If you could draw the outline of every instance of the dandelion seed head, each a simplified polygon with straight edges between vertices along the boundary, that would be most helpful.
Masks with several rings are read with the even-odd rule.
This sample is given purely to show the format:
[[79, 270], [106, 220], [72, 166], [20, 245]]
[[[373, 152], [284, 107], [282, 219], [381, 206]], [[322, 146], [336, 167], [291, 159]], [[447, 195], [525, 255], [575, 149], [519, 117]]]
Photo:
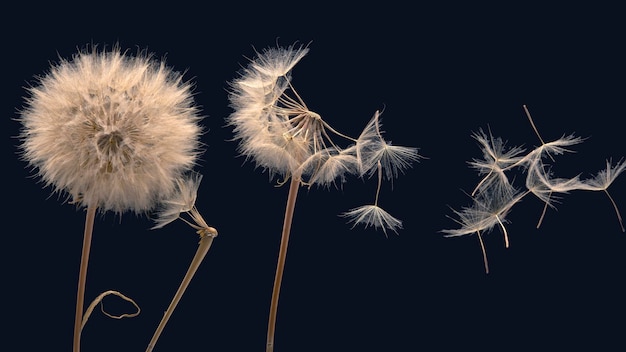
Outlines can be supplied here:
[[310, 145], [302, 134], [297, 133], [298, 129], [292, 118], [301, 115], [300, 120], [314, 115], [300, 102], [286, 99], [284, 93], [289, 88], [290, 70], [309, 52], [306, 47], [291, 46], [286, 48], [279, 47], [266, 49], [258, 54], [241, 73], [240, 77], [232, 81], [229, 99], [234, 111], [227, 120], [228, 124], [234, 127], [235, 139], [240, 140], [239, 153], [254, 160], [257, 166], [267, 170], [272, 174], [286, 175], [292, 173], [310, 154]]
[[250, 69], [257, 72], [261, 75], [266, 76], [271, 79], [275, 79], [287, 75], [300, 60], [308, 53], [309, 49], [305, 46], [297, 46], [293, 45], [288, 47], [265, 48], [262, 53], [258, 53], [258, 60], [252, 60]]
[[353, 141], [353, 139], [337, 132], [317, 113], [309, 109], [291, 84], [291, 70], [308, 52], [308, 47], [292, 45], [288, 47], [269, 48], [257, 53], [238, 78], [231, 82], [230, 103], [234, 110], [227, 120], [229, 125], [234, 126], [235, 140], [240, 140], [238, 151], [248, 159], [253, 160], [257, 166], [270, 173], [271, 178], [277, 175], [283, 178], [294, 177], [302, 179], [306, 183], [327, 186], [343, 179], [344, 175], [352, 171], [355, 156], [343, 152], [344, 148], [331, 139], [331, 135]]
[[21, 139], [21, 155], [37, 172], [46, 186], [52, 186], [55, 192], [66, 193], [80, 206], [98, 206], [102, 212], [110, 210], [119, 213], [129, 210], [139, 213], [151, 209], [160, 198], [173, 192], [178, 175], [192, 167], [200, 154], [199, 139], [202, 130], [198, 123], [201, 118], [193, 100], [191, 84], [183, 81], [181, 75], [145, 53], [132, 57], [115, 45], [111, 50], [81, 50], [69, 60], [63, 59], [38, 80], [37, 84], [28, 89], [29, 95], [19, 117], [22, 124]]
[[[238, 152], [270, 174], [270, 178], [279, 176], [284, 180], [290, 178], [308, 186], [317, 185], [323, 187], [337, 186], [343, 184], [349, 174], [359, 177], [383, 172], [388, 179], [396, 177], [420, 157], [416, 148], [396, 146], [385, 140], [380, 129], [379, 114], [378, 110], [358, 138], [350, 137], [333, 128], [320, 114], [310, 110], [294, 87], [291, 79], [292, 69], [309, 52], [307, 47], [290, 46], [286, 48], [270, 48], [258, 53], [230, 84], [229, 100], [233, 111], [227, 119], [228, 125], [233, 127], [234, 139], [239, 142]], [[381, 177], [379, 177], [375, 204], [355, 209], [345, 214], [352, 221], [383, 229], [397, 231], [402, 223], [378, 207]]]

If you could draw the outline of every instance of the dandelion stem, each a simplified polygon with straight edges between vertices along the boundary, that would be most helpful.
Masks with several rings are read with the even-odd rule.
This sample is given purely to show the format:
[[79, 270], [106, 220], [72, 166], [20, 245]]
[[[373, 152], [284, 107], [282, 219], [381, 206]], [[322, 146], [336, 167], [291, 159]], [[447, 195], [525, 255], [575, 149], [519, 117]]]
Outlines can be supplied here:
[[483, 259], [484, 267], [487, 275], [489, 273], [489, 269], [488, 260], [487, 258], [485, 246], [480, 231], [477, 231], [477, 237], [478, 237], [481, 248]]
[[[525, 110], [525, 114], [526, 114], [533, 129], [540, 141], [543, 147], [546, 144], [539, 133], [537, 128], [536, 127], [532, 118], [526, 105], [523, 105], [523, 109]], [[553, 157], [549, 154], [548, 155], [552, 161], [554, 161]]]
[[506, 229], [506, 228], [501, 220], [498, 215], [496, 215], [496, 219], [501, 227], [503, 231], [505, 243], [505, 248], [509, 248], [509, 242], [508, 233]]
[[378, 205], [379, 194], [380, 192], [382, 181], [382, 166], [380, 161], [378, 161], [377, 164], [378, 178], [378, 182], [374, 205]]
[[622, 230], [622, 232], [626, 232], [626, 230], [623, 224], [622, 218], [619, 211], [616, 203], [607, 190], [605, 189], [604, 191], [607, 195], [613, 206], [615, 211]]
[[164, 328], [180, 300], [201, 263], [209, 250], [214, 238], [217, 233], [214, 229], [209, 228], [215, 232], [208, 231], [204, 233], [201, 233], [201, 237], [198, 248], [182, 281], [177, 291], [165, 313], [154, 334], [146, 350], [146, 352], [152, 351], [156, 344]]
[[293, 217], [297, 195], [299, 189], [300, 183], [299, 177], [292, 177], [289, 190], [286, 207], [282, 232], [281, 241], [273, 288], [268, 324], [268, 328], [266, 346], [266, 352], [272, 352], [274, 347], [274, 340], [278, 303], [279, 296], [284, 269], [289, 238]]
[[528, 118], [531, 125], [531, 126], [542, 144], [543, 145], [545, 145], [545, 143], [538, 131], [538, 130], [535, 125], [533, 120], [526, 105], [523, 105], [523, 108], [527, 117]]
[[549, 203], [549, 198], [551, 197], [552, 191], [550, 191], [549, 195], [548, 193], [548, 198], [545, 202], [540, 218], [536, 226], [537, 230], [540, 227], [547, 211], [547, 210]]
[[75, 319], [74, 328], [73, 351], [78, 352], [80, 351], [80, 344], [84, 305], [84, 297], [85, 291], [87, 270], [90, 252], [95, 215], [97, 207], [95, 206], [88, 206], [86, 216], [81, 257], [77, 293]]
[[480, 188], [488, 179], [493, 172], [493, 167], [488, 174], [479, 182], [473, 191], [472, 190], [471, 196], [474, 197], [476, 193]]

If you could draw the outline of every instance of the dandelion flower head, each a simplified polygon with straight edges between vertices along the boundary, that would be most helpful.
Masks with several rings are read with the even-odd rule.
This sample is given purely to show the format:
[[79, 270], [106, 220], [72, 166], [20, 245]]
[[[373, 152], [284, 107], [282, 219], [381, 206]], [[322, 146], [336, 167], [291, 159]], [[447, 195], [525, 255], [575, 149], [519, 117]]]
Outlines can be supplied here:
[[271, 175], [278, 174], [286, 178], [292, 176], [301, 179], [307, 183], [328, 186], [338, 180], [343, 181], [346, 174], [355, 174], [360, 176], [377, 171], [377, 161], [382, 161], [387, 178], [393, 178], [419, 158], [416, 148], [393, 146], [382, 138], [378, 110], [358, 138], [350, 137], [336, 130], [316, 112], [310, 110], [292, 85], [291, 72], [294, 67], [308, 52], [308, 47], [292, 45], [288, 47], [269, 48], [257, 54], [243, 70], [238, 78], [232, 81], [229, 99], [234, 112], [227, 118], [229, 125], [234, 126], [235, 139], [239, 140], [239, 152], [248, 158], [253, 158], [257, 166], [269, 171]]
[[[303, 163], [317, 151], [325, 148], [322, 132], [324, 125], [319, 115], [309, 110], [291, 86], [291, 70], [308, 53], [308, 48], [291, 46], [266, 49], [250, 62], [242, 72], [240, 77], [231, 83], [232, 89], [229, 97], [231, 104], [235, 110], [228, 119], [229, 124], [235, 127], [235, 138], [240, 140], [240, 152], [247, 157], [252, 157], [257, 165], [273, 174], [294, 175]], [[294, 94], [287, 95], [288, 90]]]
[[201, 132], [199, 110], [194, 104], [191, 84], [183, 81], [182, 75], [144, 52], [132, 57], [115, 45], [111, 50], [81, 50], [69, 60], [62, 59], [51, 67], [47, 74], [39, 78], [37, 84], [28, 88], [29, 95], [19, 117], [23, 127], [20, 135], [22, 156], [37, 172], [46, 186], [52, 186], [55, 192], [66, 193], [79, 206], [96, 206], [102, 211], [111, 210], [118, 213], [128, 210], [138, 213], [150, 210], [164, 197], [174, 191], [179, 175], [194, 166], [200, 153], [199, 138]]

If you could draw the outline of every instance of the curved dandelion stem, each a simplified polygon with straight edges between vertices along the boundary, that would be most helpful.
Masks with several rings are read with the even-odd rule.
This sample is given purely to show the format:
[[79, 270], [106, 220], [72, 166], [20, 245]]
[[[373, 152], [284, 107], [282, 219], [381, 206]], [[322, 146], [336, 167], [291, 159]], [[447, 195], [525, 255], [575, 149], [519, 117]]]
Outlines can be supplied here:
[[164, 328], [192, 279], [211, 246], [213, 239], [217, 234], [216, 230], [210, 227], [197, 231], [200, 235], [200, 240], [198, 248], [182, 281], [177, 291], [158, 326], [146, 350], [146, 352], [152, 351], [158, 340]]
[[538, 131], [538, 130], [535, 125], [533, 120], [526, 105], [523, 105], [523, 110], [524, 108], [525, 113], [528, 118], [531, 125], [531, 126], [538, 137], [543, 146], [545, 143]]
[[97, 206], [89, 206], [87, 209], [86, 216], [82, 250], [77, 292], [76, 307], [74, 328], [73, 349], [74, 352], [80, 352], [80, 343], [83, 317], [85, 288], [86, 284], [86, 279], [91, 243], [93, 232], [93, 227]]
[[[536, 127], [532, 118], [526, 105], [523, 105], [523, 108], [528, 119], [533, 129], [540, 141], [542, 145], [542, 146], [546, 144], [539, 133], [537, 128]], [[554, 160], [554, 159], [549, 153], [548, 155], [553, 162]]]
[[540, 227], [547, 211], [547, 209], [549, 205], [549, 200], [552, 194], [552, 191], [550, 191], [548, 195], [548, 199], [545, 202], [542, 213], [536, 226], [537, 230]]
[[609, 193], [608, 190], [605, 189], [604, 191], [607, 195], [614, 208], [615, 211], [620, 225], [621, 226], [622, 232], [626, 232], [619, 210], [616, 203]]
[[278, 303], [282, 279], [285, 264], [289, 238], [298, 190], [299, 190], [300, 182], [299, 178], [293, 177], [291, 181], [287, 201], [281, 238], [281, 242], [279, 251], [271, 302], [268, 323], [268, 328], [266, 344], [266, 352], [272, 352], [274, 348], [274, 340]]
[[[140, 314], [141, 309], [136, 303], [135, 301], [128, 297], [117, 291], [111, 290], [107, 290], [96, 297], [88, 307], [86, 311], [82, 320], [82, 324], [81, 329], [84, 327], [88, 320], [96, 305], [100, 304], [102, 313], [107, 316], [114, 319], [130, 318], [135, 317]], [[136, 312], [132, 313], [124, 313], [120, 315], [114, 315], [109, 313], [104, 310], [103, 305], [103, 298], [109, 295], [113, 295], [117, 296], [126, 301], [129, 302], [136, 308]]]
[[481, 248], [483, 259], [484, 267], [487, 274], [489, 273], [489, 268], [488, 261], [486, 253], [486, 249], [480, 231], [477, 231], [477, 237], [478, 237]]
[[498, 215], [494, 216], [501, 227], [503, 231], [505, 243], [505, 248], [509, 248], [509, 242], [508, 233], [506, 229], [506, 228]]
[[489, 173], [479, 182], [472, 192], [471, 195], [473, 197], [483, 184], [486, 182], [493, 172], [493, 169], [491, 169]]
[[379, 195], [381, 187], [382, 181], [382, 166], [380, 161], [377, 162], [378, 179], [377, 190], [376, 189], [375, 201], [374, 205], [378, 206]]

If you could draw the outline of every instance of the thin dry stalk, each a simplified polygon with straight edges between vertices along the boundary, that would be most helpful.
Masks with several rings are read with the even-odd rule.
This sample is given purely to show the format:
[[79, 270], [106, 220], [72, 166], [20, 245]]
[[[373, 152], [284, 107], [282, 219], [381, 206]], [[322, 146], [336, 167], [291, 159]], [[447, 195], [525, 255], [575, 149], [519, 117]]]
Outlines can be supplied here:
[[87, 270], [94, 224], [95, 215], [97, 207], [95, 206], [90, 206], [87, 208], [83, 241], [83, 242], [79, 275], [77, 293], [75, 319], [74, 329], [73, 350], [75, 352], [80, 352], [80, 344], [84, 305], [84, 297], [85, 291]]
[[198, 248], [186, 273], [176, 293], [159, 324], [145, 352], [151, 352], [155, 346], [164, 328], [191, 281], [201, 263], [209, 250], [214, 238], [217, 234], [217, 232], [214, 228], [207, 227], [204, 231], [200, 230], [198, 232], [201, 237]]
[[477, 235], [481, 248], [483, 259], [484, 266], [486, 274], [490, 273], [489, 272], [488, 258], [487, 257], [486, 250], [482, 236], [479, 230], [477, 233]]
[[611, 203], [612, 204], [617, 216], [622, 232], [626, 232], [626, 228], [624, 226], [623, 221], [616, 203], [609, 193], [608, 190], [605, 189], [604, 191], [608, 197]]
[[300, 184], [300, 179], [293, 177], [291, 181], [288, 195], [283, 227], [276, 271], [273, 289], [269, 316], [266, 348], [266, 352], [273, 352], [274, 346], [274, 340], [278, 303], [282, 279], [286, 258], [288, 244], [295, 207], [296, 200]]
[[[111, 290], [107, 290], [96, 297], [88, 307], [83, 317], [81, 329], [84, 327], [88, 320], [96, 305], [100, 304], [102, 313], [107, 316], [114, 319], [130, 318], [138, 316], [140, 314], [141, 310], [135, 301], [128, 297], [117, 291]], [[126, 301], [132, 304], [136, 309], [136, 313], [124, 313], [120, 315], [114, 315], [109, 313], [104, 310], [103, 305], [103, 298], [109, 295], [113, 295], [117, 296]]]

